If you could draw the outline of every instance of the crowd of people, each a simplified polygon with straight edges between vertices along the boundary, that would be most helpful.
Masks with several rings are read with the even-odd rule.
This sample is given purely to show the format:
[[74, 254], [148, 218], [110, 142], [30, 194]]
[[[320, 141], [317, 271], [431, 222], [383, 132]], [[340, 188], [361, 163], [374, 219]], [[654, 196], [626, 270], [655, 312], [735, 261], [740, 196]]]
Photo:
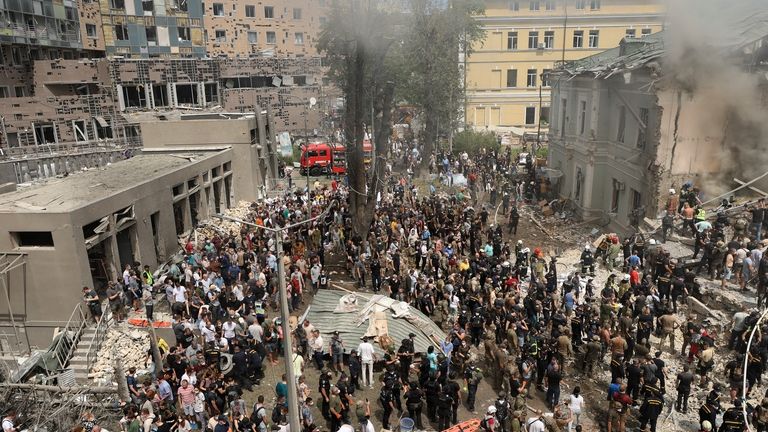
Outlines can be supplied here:
[[[746, 374], [751, 388], [759, 383], [768, 357], [768, 328], [763, 327], [749, 351], [745, 342], [757, 320], [756, 313], [737, 312], [727, 345], [732, 352], [714, 352], [724, 346], [707, 320], [701, 321], [685, 306], [685, 297], [700, 295], [699, 273], [706, 268], [711, 276], [742, 275], [745, 290], [753, 285], [763, 294], [768, 276], [768, 254], [762, 255], [759, 243], [761, 212], [752, 212], [752, 224], [741, 231], [720, 220], [709, 227], [692, 226], [708, 240], [700, 248], [705, 257], [693, 267], [670, 257], [663, 245], [668, 234], [666, 222], [656, 238], [607, 236], [604, 249], [585, 246], [578, 266], [566, 269], [518, 230], [520, 209], [544, 192], [532, 164], [521, 165], [511, 152], [481, 151], [473, 155], [434, 154], [429, 165], [433, 172], [445, 178], [461, 172], [468, 181], [467, 187], [419, 191], [410, 175], [388, 177], [366, 239], [353, 232], [345, 187], [334, 180], [329, 187], [316, 185], [310, 193], [297, 191], [250, 206], [248, 221], [271, 229], [318, 216], [316, 221], [290, 229], [283, 244], [284, 256], [276, 256], [275, 238], [267, 231], [243, 225], [238, 233], [225, 232], [184, 245], [184, 258], [159, 279], [141, 265], [126, 268], [121, 279], [109, 285], [107, 295], [114, 319], [122, 319], [125, 307], [144, 308], [151, 322], [155, 302], [169, 302], [176, 344], [157, 343], [160, 359], [150, 351], [147, 357], [151, 375], [139, 377], [133, 369], [126, 376], [131, 398], [124, 403], [123, 429], [129, 432], [210, 430], [214, 432], [288, 430], [288, 386], [296, 386], [303, 432], [351, 427], [366, 432], [393, 427], [393, 412], [413, 420], [415, 428], [445, 430], [459, 422], [459, 405], [480, 416], [480, 428], [489, 431], [583, 431], [586, 414], [609, 431], [625, 432], [628, 417], [635, 416], [643, 429], [657, 430], [659, 417], [669, 403], [664, 396], [676, 395], [674, 410], [686, 412], [692, 390], [710, 392], [698, 410], [700, 431], [744, 431], [740, 377]], [[348, 273], [362, 289], [384, 294], [420, 310], [445, 330], [445, 340], [423, 352], [415, 352], [413, 335], [382, 355], [369, 340], [343, 343], [332, 329], [315, 328], [308, 320], [294, 325], [294, 346], [286, 348], [277, 304], [279, 296], [278, 259], [283, 261], [292, 316], [299, 316], [312, 292], [330, 287], [324, 261], [331, 255], [346, 259]], [[297, 382], [280, 381], [274, 389], [263, 389], [262, 378], [285, 356], [290, 356]], [[607, 389], [605, 397], [585, 400], [582, 383], [564, 396], [565, 380], [575, 383], [588, 376], [594, 389]], [[768, 428], [768, 392], [762, 404], [749, 408], [749, 420], [761, 430]], [[489, 406], [476, 406], [478, 389], [485, 380], [495, 389], [497, 399]], [[729, 393], [710, 375], [716, 362], [727, 362]], [[665, 351], [680, 357], [686, 368], [674, 377], [663, 359]], [[98, 294], [84, 288], [84, 299], [96, 318], [102, 315]], [[406, 166], [418, 163], [418, 152], [405, 147], [401, 153]], [[605, 282], [595, 277], [597, 265], [611, 270]], [[244, 391], [257, 394], [254, 405], [246, 406]], [[530, 410], [533, 399], [542, 401], [542, 410]], [[676, 333], [682, 333], [682, 347], [675, 347]], [[687, 218], [686, 204], [674, 212]], [[373, 387], [378, 397], [361, 397]], [[383, 373], [374, 374], [374, 363], [382, 365]], [[225, 359], [231, 359], [231, 369], [222, 367]], [[600, 371], [611, 377], [600, 382]]]

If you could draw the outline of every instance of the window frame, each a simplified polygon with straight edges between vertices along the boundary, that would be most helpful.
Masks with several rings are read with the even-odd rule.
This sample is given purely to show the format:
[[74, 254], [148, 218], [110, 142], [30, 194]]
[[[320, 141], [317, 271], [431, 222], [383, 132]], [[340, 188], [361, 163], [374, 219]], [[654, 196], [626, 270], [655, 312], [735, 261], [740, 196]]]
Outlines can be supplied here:
[[[258, 38], [259, 33], [258, 31], [254, 31], [250, 30], [252, 31], [247, 31], [247, 38], [249, 45], [259, 44], [258, 43]], [[251, 35], [255, 35], [255, 37], [252, 41], [251, 39]]]
[[[265, 39], [265, 43], [269, 45], [276, 45], [277, 43], [277, 36], [275, 31], [267, 31], [266, 34]], [[270, 34], [272, 37], [272, 41], [270, 41]]]
[[507, 33], [507, 50], [509, 51], [513, 51], [518, 49], [518, 44], [519, 40], [518, 37], [518, 32], [516, 31], [510, 31], [508, 32]]
[[[517, 81], [518, 83], [517, 77], [518, 79], [517, 69], [507, 69], [506, 72], [506, 84], [507, 84], [506, 88], [517, 88]], [[514, 77], [514, 84], [513, 86], [509, 86], [510, 82], [510, 77]]]
[[554, 49], [555, 45], [555, 32], [551, 30], [548, 30], [544, 32], [543, 41], [544, 45], [544, 49]]
[[595, 29], [589, 31], [588, 42], [588, 47], [591, 48], [599, 48], [599, 30]]
[[264, 18], [267, 19], [274, 19], [274, 6], [270, 6], [266, 5], [264, 7]]
[[538, 38], [539, 32], [537, 31], [529, 31], [528, 36], [528, 48], [531, 49], [538, 49]]
[[246, 18], [256, 18], [256, 6], [251, 4], [246, 4], [244, 10]]
[[[224, 5], [223, 3], [212, 3], [212, 15], [215, 17], [221, 17], [225, 16], [225, 12]], [[218, 11], [220, 13], [217, 13], [217, 9]]]
[[[525, 115], [524, 124], [527, 125], [535, 125], [536, 123], [536, 107], [534, 106], [527, 106], [526, 108], [525, 106], [524, 117]], [[529, 121], [529, 112], [533, 113], [530, 115], [531, 119], [530, 123]]]
[[536, 88], [538, 83], [538, 70], [536, 69], [527, 69], [526, 80], [526, 87], [529, 88]]
[[[575, 48], [583, 48], [584, 46], [583, 41], [584, 43], [584, 31], [582, 30], [574, 30], [572, 43], [572, 47]], [[578, 45], [576, 44], [577, 40], [578, 38]]]

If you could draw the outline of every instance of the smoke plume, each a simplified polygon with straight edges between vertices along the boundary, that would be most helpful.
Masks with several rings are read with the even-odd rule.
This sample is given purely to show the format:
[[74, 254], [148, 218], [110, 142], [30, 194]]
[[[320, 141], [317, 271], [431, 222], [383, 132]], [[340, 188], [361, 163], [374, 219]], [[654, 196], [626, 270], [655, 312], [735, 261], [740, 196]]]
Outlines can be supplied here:
[[[700, 115], [713, 124], [722, 124], [723, 140], [710, 151], [718, 151], [722, 171], [703, 187], [710, 197], [735, 187], [734, 177], [747, 181], [762, 175], [768, 168], [768, 74], [761, 66], [768, 58], [768, 43], [754, 43], [768, 36], [768, 0], [668, 0], [668, 14], [665, 44], [664, 75], [671, 80], [671, 84], [681, 90], [684, 99], [688, 96], [704, 102]], [[768, 181], [758, 182], [764, 189], [768, 189]]]

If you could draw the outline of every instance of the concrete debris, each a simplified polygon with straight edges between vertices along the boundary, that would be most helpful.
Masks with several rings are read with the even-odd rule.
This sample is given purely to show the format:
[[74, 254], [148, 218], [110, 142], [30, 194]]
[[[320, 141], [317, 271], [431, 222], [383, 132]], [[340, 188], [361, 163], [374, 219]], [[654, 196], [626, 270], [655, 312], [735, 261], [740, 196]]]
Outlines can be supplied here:
[[88, 377], [100, 381], [111, 380], [114, 370], [115, 356], [119, 356], [123, 361], [123, 365], [126, 370], [132, 367], [139, 369], [144, 369], [144, 360], [149, 349], [150, 341], [149, 334], [145, 331], [136, 329], [128, 330], [115, 326], [108, 330], [104, 340], [100, 349], [97, 353], [96, 360]]

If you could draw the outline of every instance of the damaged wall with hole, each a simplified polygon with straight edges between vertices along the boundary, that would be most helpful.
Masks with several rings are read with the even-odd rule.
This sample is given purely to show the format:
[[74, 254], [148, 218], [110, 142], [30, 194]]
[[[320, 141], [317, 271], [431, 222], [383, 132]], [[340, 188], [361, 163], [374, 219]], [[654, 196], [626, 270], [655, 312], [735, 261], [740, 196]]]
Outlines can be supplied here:
[[[633, 41], [602, 54], [566, 65], [559, 71], [553, 94], [553, 120], [550, 127], [549, 166], [563, 172], [559, 193], [564, 197], [573, 199], [586, 217], [608, 213], [614, 229], [630, 231], [633, 212], [653, 219], [661, 216], [670, 187], [679, 190], [682, 184], [690, 181], [701, 190], [705, 200], [738, 186], [733, 177], [741, 173], [743, 182], [751, 180], [764, 172], [766, 164], [759, 162], [764, 154], [764, 120], [768, 107], [768, 83], [759, 67], [752, 66], [748, 75], [741, 74], [739, 88], [724, 96], [722, 80], [691, 80], [690, 76], [671, 72], [672, 66], [660, 60], [664, 57], [663, 34], [644, 41]], [[743, 70], [742, 58], [737, 56], [727, 58], [734, 63], [733, 70]], [[735, 94], [744, 106], [735, 107], [732, 100]]]
[[317, 56], [316, 42], [328, 11], [326, 6], [321, 2], [302, 0], [285, 0], [272, 5], [259, 2], [245, 3], [239, 0], [219, 0], [205, 3], [204, 20], [207, 53], [211, 56], [244, 57], [266, 55], [289, 56]]

